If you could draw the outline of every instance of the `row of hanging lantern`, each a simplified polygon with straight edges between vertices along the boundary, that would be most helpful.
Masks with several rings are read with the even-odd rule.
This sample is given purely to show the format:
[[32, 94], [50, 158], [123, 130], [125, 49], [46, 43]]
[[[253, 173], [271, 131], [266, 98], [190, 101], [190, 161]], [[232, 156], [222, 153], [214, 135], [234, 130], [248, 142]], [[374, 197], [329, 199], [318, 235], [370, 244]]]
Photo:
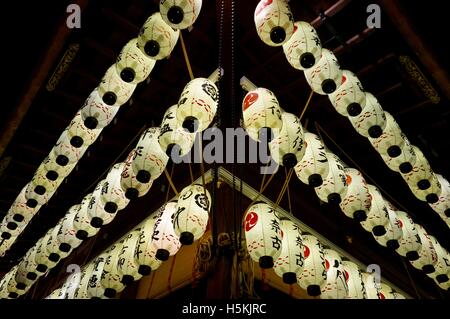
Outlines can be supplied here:
[[258, 201], [248, 208], [243, 219], [243, 226], [247, 250], [250, 257], [264, 269], [272, 268], [277, 275], [282, 278], [283, 282], [290, 285], [297, 284], [311, 296], [319, 296], [324, 299], [398, 299], [404, 297], [385, 284], [377, 283], [373, 274], [367, 273], [352, 262], [344, 259], [334, 250], [323, 246], [315, 236], [301, 231], [299, 225], [293, 220], [286, 217], [281, 217], [275, 209], [266, 203]]
[[289, 63], [296, 69], [304, 71], [305, 78], [315, 93], [327, 96], [338, 113], [347, 117], [357, 132], [367, 138], [380, 155], [388, 167], [392, 170], [400, 173], [414, 195], [420, 200], [428, 203], [450, 227], [450, 185], [441, 175], [434, 173], [429, 163], [419, 148], [410, 143], [391, 114], [385, 112], [376, 98], [370, 93], [365, 91], [356, 75], [350, 71], [341, 68], [336, 57], [330, 50], [323, 48], [315, 28], [307, 22], [301, 21], [295, 22], [286, 0], [261, 0], [255, 10], [255, 24], [257, 33], [263, 42], [272, 46], [281, 46]]
[[35, 173], [31, 181], [22, 190], [7, 213], [0, 226], [2, 242], [0, 246], [0, 255], [4, 254], [15, 241], [18, 236], [26, 227], [29, 222], [42, 206], [46, 204], [55, 193], [58, 187], [71, 172], [90, 145], [94, 143], [102, 131], [104, 127], [110, 124], [122, 105], [130, 99], [137, 85], [148, 77], [157, 61], [166, 58], [170, 55], [178, 40], [180, 30], [190, 27], [198, 17], [202, 4], [201, 0], [190, 1], [178, 0], [170, 1], [160, 0], [160, 11], [151, 15], [143, 25], [137, 38], [130, 40], [123, 48], [118, 56], [116, 61], [106, 72], [100, 83], [92, 92], [67, 128], [63, 132], [55, 145]]
[[[372, 234], [374, 238], [380, 245], [390, 248], [411, 261], [413, 266], [422, 270], [433, 278], [443, 288], [449, 281], [450, 269], [448, 265], [436, 267], [437, 258], [430, 259], [426, 256], [434, 256], [432, 251], [439, 251], [441, 259], [450, 261], [450, 256], [446, 250], [441, 247], [437, 241], [433, 242], [438, 248], [434, 249], [430, 240], [428, 245], [424, 245], [424, 240], [418, 234], [422, 230], [424, 239], [428, 236], [421, 226], [414, 223], [408, 214], [397, 209], [383, 197], [376, 187], [367, 183], [359, 170], [348, 167], [334, 154], [327, 150], [320, 137], [303, 129], [298, 117], [290, 113], [284, 112], [273, 93], [266, 88], [256, 88], [251, 82], [244, 78], [242, 81], [243, 87], [249, 90], [243, 100], [242, 107], [243, 111], [244, 127], [252, 139], [263, 142], [264, 134], [275, 136], [269, 141], [269, 150], [272, 158], [277, 164], [294, 169], [297, 176], [302, 182], [313, 187], [320, 200], [331, 204], [338, 205], [345, 215], [358, 221], [364, 229]], [[252, 225], [253, 217], [249, 215], [244, 227]], [[265, 239], [273, 238], [276, 234], [266, 234]], [[247, 248], [251, 249], [252, 245], [262, 245], [262, 243], [250, 243]], [[261, 267], [271, 262], [261, 260]]]

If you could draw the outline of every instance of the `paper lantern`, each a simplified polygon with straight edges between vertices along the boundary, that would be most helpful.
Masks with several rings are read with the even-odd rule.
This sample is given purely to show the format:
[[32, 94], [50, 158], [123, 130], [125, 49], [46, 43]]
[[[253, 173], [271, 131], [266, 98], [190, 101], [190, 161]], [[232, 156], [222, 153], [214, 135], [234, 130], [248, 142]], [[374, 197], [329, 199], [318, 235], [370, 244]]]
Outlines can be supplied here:
[[154, 127], [146, 130], [141, 136], [135, 148], [135, 156], [132, 162], [132, 168], [134, 173], [135, 171], [137, 181], [141, 183], [147, 183], [158, 178], [163, 172], [166, 167], [169, 158], [161, 148], [158, 141], [158, 137], [160, 133], [160, 128]]
[[381, 136], [386, 125], [386, 116], [381, 106], [376, 98], [370, 93], [366, 91], [366, 105], [362, 112], [358, 115], [353, 117], [348, 117], [351, 123], [357, 132], [365, 137], [377, 138]]
[[391, 287], [384, 283], [380, 283], [379, 295], [379, 299], [397, 299], [397, 296], [393, 293], [395, 293]]
[[254, 20], [257, 33], [261, 40], [268, 45], [273, 46], [280, 46], [290, 39], [294, 31], [294, 23], [293, 16], [290, 10], [289, 6], [285, 0], [261, 0], [256, 7], [254, 15]]
[[282, 218], [280, 222], [281, 230], [283, 235], [282, 238], [282, 247], [280, 256], [274, 261], [274, 265], [273, 267], [276, 274], [282, 278], [284, 283], [291, 285], [297, 282], [297, 277], [302, 273], [304, 260], [303, 253], [302, 235], [300, 229], [295, 223], [288, 219]]
[[[16, 299], [25, 293], [25, 291], [16, 288], [16, 284], [17, 284], [15, 279], [17, 272], [18, 266], [16, 265], [9, 271], [10, 275], [4, 277], [7, 277], [5, 281], [6, 283], [6, 288], [2, 288], [7, 291], [4, 292], [6, 293], [4, 294], [8, 296], [4, 299]], [[2, 293], [0, 293], [0, 300], [4, 298], [5, 297], [1, 297]], [[0, 292], [3, 291], [0, 287]]]
[[177, 203], [175, 200], [164, 205], [158, 214], [155, 222], [152, 239], [152, 243], [156, 250], [156, 258], [162, 261], [166, 261], [169, 257], [175, 255], [181, 247], [181, 244], [178, 237], [175, 233], [173, 225], [172, 220], [177, 209]]
[[324, 249], [324, 253], [325, 263], [327, 273], [326, 277], [327, 277], [325, 285], [321, 289], [321, 293], [320, 297], [323, 299], [343, 299], [347, 298], [348, 292], [348, 288], [347, 284], [344, 270], [341, 258], [337, 252], [331, 249]]
[[260, 267], [264, 269], [268, 269], [274, 267], [274, 261], [281, 255], [283, 234], [280, 227], [280, 221], [274, 209], [264, 202], [257, 202], [247, 209], [243, 221], [243, 226], [245, 233], [246, 244], [247, 250], [250, 256], [254, 261], [258, 262]]
[[378, 280], [382, 279], [376, 276], [378, 275], [364, 272], [362, 272], [362, 276], [366, 294], [367, 299], [380, 299], [380, 297], [381, 281]]
[[92, 201], [93, 193], [90, 193], [84, 197], [79, 207], [79, 209], [75, 216], [73, 220], [73, 226], [76, 232], [76, 238], [81, 240], [85, 240], [86, 238], [91, 237], [97, 234], [99, 230], [99, 227], [94, 227], [91, 223], [91, 219], [88, 214], [88, 208], [92, 205]]
[[398, 218], [394, 207], [390, 207], [387, 204], [386, 207], [388, 212], [389, 222], [385, 227], [386, 233], [380, 236], [373, 234], [376, 241], [381, 245], [390, 249], [394, 250], [399, 248], [399, 241], [402, 237], [403, 233], [402, 231], [401, 222]]
[[399, 244], [397, 251], [400, 255], [405, 257], [409, 260], [418, 260], [419, 256], [418, 252], [420, 251], [422, 244], [416, 226], [410, 216], [406, 213], [402, 211], [397, 210], [396, 213], [398, 220], [400, 226], [402, 230], [402, 236], [398, 242]]
[[137, 44], [141, 51], [145, 53], [149, 57], [155, 60], [160, 60], [169, 56], [175, 46], [179, 36], [179, 30], [175, 30], [165, 23], [160, 13], [156, 12], [147, 19], [140, 31]]
[[298, 162], [294, 169], [297, 176], [302, 182], [316, 188], [322, 184], [324, 179], [328, 176], [329, 170], [329, 165], [324, 146], [320, 138], [315, 134], [306, 132], [304, 135], [305, 147], [305, 153], [301, 161]]
[[319, 296], [321, 293], [321, 287], [326, 283], [327, 275], [323, 247], [316, 237], [309, 234], [303, 233], [304, 259], [304, 266], [303, 270], [297, 279], [301, 288], [306, 289], [309, 296]]
[[242, 106], [243, 114], [244, 128], [251, 138], [256, 141], [262, 141], [265, 139], [266, 143], [270, 141], [271, 136], [276, 137], [281, 131], [283, 123], [281, 113], [282, 115], [282, 110], [274, 93], [267, 89], [263, 88], [258, 88], [248, 92], [244, 98]]
[[[0, 240], [0, 257], [4, 257], [4, 256], [6, 253], [11, 247], [15, 242], [17, 238], [17, 236], [12, 236], [12, 235], [8, 233], [8, 235], [7, 233], [8, 239], [4, 239]], [[1, 233], [2, 237], [4, 233]]]
[[158, 136], [158, 140], [161, 148], [170, 158], [172, 154], [172, 150], [176, 147], [177, 154], [181, 157], [189, 153], [194, 143], [195, 135], [188, 132], [181, 127], [178, 123], [177, 115], [177, 111], [178, 105], [172, 105], [165, 113], [162, 122], [160, 126], [160, 135]]
[[386, 227], [389, 222], [389, 214], [384, 199], [378, 189], [374, 186], [369, 184], [368, 186], [369, 192], [371, 199], [371, 206], [367, 216], [366, 220], [360, 222], [362, 226], [366, 231], [371, 232], [376, 236], [383, 236], [386, 232]]
[[48, 255], [48, 259], [52, 261], [58, 262], [61, 259], [65, 258], [69, 255], [71, 251], [67, 252], [64, 252], [60, 251], [59, 247], [61, 243], [58, 240], [58, 233], [60, 232], [62, 225], [63, 220], [59, 220], [59, 222], [51, 229], [51, 233], [48, 241], [46, 247]]
[[88, 129], [95, 130], [103, 128], [111, 123], [120, 108], [119, 106], [112, 106], [105, 103], [102, 99], [97, 88], [91, 92], [80, 110], [81, 116], [83, 120], [83, 123]]
[[400, 155], [396, 156], [397, 157], [392, 157], [388, 155], [380, 154], [383, 160], [388, 167], [392, 170], [401, 173], [410, 173], [416, 161], [416, 155], [412, 146], [408, 139], [403, 135], [404, 142], [400, 149]]
[[68, 159], [65, 155], [61, 154], [61, 155], [57, 154], [55, 147], [51, 151], [47, 157], [46, 157], [42, 163], [44, 166], [47, 172], [46, 176], [51, 180], [63, 179], [69, 175], [73, 169], [77, 165], [77, 161], [70, 163]]
[[54, 180], [53, 179], [54, 176], [51, 176], [45, 168], [44, 165], [39, 166], [34, 175], [27, 188], [25, 193], [25, 197], [29, 196], [35, 192], [42, 201], [46, 193], [52, 193], [59, 187], [63, 180], [62, 178], [58, 178]]
[[117, 293], [122, 291], [126, 287], [121, 281], [122, 277], [119, 273], [117, 268], [117, 264], [120, 252], [125, 238], [121, 239], [112, 245], [104, 252], [105, 256], [105, 262], [102, 273], [101, 278], [101, 286], [105, 289], [104, 296], [108, 298], [114, 298]]
[[15, 274], [14, 268], [13, 268], [3, 276], [4, 277], [0, 279], [0, 299], [14, 299], [18, 297], [18, 294], [13, 294], [10, 298], [9, 294], [11, 293], [8, 291], [8, 284], [10, 280], [14, 278]]
[[22, 222], [23, 223], [18, 223], [13, 220], [13, 216], [9, 215], [6, 215], [4, 219], [0, 225], [0, 230], [2, 239], [8, 240], [8, 241], [12, 239], [15, 240], [23, 231], [26, 228], [27, 224]]
[[58, 232], [58, 242], [60, 242], [59, 249], [62, 253], [68, 253], [77, 247], [81, 244], [82, 240], [76, 237], [77, 231], [74, 225], [74, 220], [76, 215], [80, 209], [80, 205], [71, 206], [66, 214], [61, 220], [61, 227]]
[[117, 268], [118, 272], [121, 277], [121, 282], [127, 286], [131, 284], [135, 281], [140, 279], [142, 276], [139, 272], [139, 265], [136, 261], [134, 257], [137, 243], [139, 239], [140, 231], [140, 226], [138, 226], [125, 236], [125, 239], [120, 250], [117, 262]]
[[125, 197], [125, 193], [121, 187], [121, 175], [125, 167], [125, 163], [121, 162], [114, 165], [108, 173], [105, 179], [101, 184], [101, 192], [100, 198], [101, 202], [104, 206], [103, 207], [106, 212], [113, 215], [119, 210], [123, 209], [129, 204], [129, 199]]
[[405, 137], [400, 128], [398, 124], [390, 113], [384, 111], [386, 118], [386, 125], [382, 132], [380, 136], [376, 138], [369, 138], [369, 140], [372, 145], [377, 151], [379, 153], [383, 155], [387, 155], [393, 158], [400, 156], [402, 148], [405, 142]]
[[438, 282], [436, 278], [433, 278], [434, 281], [439, 287], [445, 291], [450, 291], [450, 280], [442, 283]]
[[322, 48], [321, 57], [317, 63], [312, 67], [304, 71], [305, 78], [308, 83], [313, 91], [319, 94], [323, 95], [330, 94], [336, 91], [340, 86], [342, 82], [342, 78], [343, 72], [334, 53], [328, 49]]
[[136, 84], [126, 82], [122, 80], [117, 72], [115, 65], [111, 65], [108, 69], [100, 82], [97, 88], [99, 96], [101, 97], [103, 102], [109, 106], [120, 106], [126, 103], [131, 97], [136, 87]]
[[[99, 182], [93, 192], [91, 197], [90, 202], [87, 208], [87, 215], [90, 220], [91, 226], [99, 228], [110, 223], [116, 217], [115, 210], [110, 209], [114, 213], [106, 212], [105, 208], [105, 204], [101, 198], [102, 193], [105, 188], [106, 179]], [[120, 178], [121, 171], [119, 173], [119, 182]], [[111, 207], [115, 208], [115, 204]]]
[[141, 82], [145, 80], [149, 75], [154, 67], [156, 60], [152, 59], [147, 56], [138, 48], [137, 43], [138, 38], [134, 38], [127, 43], [122, 49], [118, 56], [115, 64], [117, 72], [122, 80], [128, 83], [132, 83], [136, 84]]
[[309, 23], [302, 21], [298, 21], [294, 23], [293, 35], [283, 44], [283, 50], [286, 57], [291, 66], [300, 70], [304, 70], [313, 66], [320, 60], [322, 49], [321, 41], [315, 29]]
[[346, 297], [348, 299], [366, 299], [366, 294], [365, 287], [362, 276], [361, 271], [356, 264], [352, 262], [347, 260], [343, 260], [342, 265], [345, 276], [348, 289], [348, 293]]
[[341, 85], [332, 93], [328, 95], [328, 97], [331, 103], [335, 108], [337, 112], [344, 116], [348, 116], [353, 117], [359, 115], [365, 107], [366, 103], [366, 96], [363, 88], [361, 83], [354, 73], [348, 70], [343, 70]]
[[291, 113], [282, 112], [282, 128], [279, 135], [270, 141], [269, 148], [271, 156], [276, 163], [292, 169], [303, 157], [306, 148], [304, 144], [304, 134], [302, 126], [298, 117]]
[[135, 147], [129, 154], [125, 162], [125, 165], [122, 172], [120, 181], [122, 190], [125, 192], [125, 197], [131, 200], [145, 195], [150, 189], [152, 185], [153, 179], [145, 183], [139, 182], [137, 179], [137, 173], [134, 172], [132, 165], [134, 158], [137, 157], [137, 150]]
[[70, 141], [71, 145], [77, 147], [86, 146], [92, 145], [97, 139], [102, 132], [102, 128], [91, 129], [86, 127], [82, 116], [79, 110], [67, 128], [67, 135]]
[[53, 229], [52, 228], [47, 231], [47, 232], [41, 239], [38, 245], [36, 250], [35, 261], [37, 265], [36, 270], [42, 274], [46, 273], [50, 269], [54, 268], [59, 260], [59, 258], [56, 260], [50, 260], [49, 257], [50, 254], [47, 249]]
[[422, 226], [418, 224], [416, 225], [422, 246], [419, 252], [419, 258], [410, 262], [416, 269], [423, 270], [427, 274], [432, 274], [435, 270], [435, 266], [438, 260], [437, 254], [432, 241], [430, 237]]
[[87, 291], [88, 287], [90, 283], [91, 276], [94, 268], [94, 263], [89, 263], [82, 269], [81, 273], [80, 280], [78, 287], [75, 289], [74, 298], [75, 299], [88, 299], [89, 297]]
[[156, 270], [160, 266], [162, 262], [156, 258], [156, 253], [157, 249], [153, 243], [153, 238], [154, 226], [156, 221], [156, 217], [158, 213], [162, 208], [159, 209], [159, 210], [150, 217], [149, 217], [141, 224], [139, 236], [134, 254], [135, 261], [139, 266], [138, 273], [143, 276], [148, 276], [152, 271]]
[[73, 140], [69, 138], [67, 130], [64, 130], [57, 142], [53, 148], [56, 156], [56, 163], [62, 166], [64, 166], [68, 164], [72, 164], [78, 162], [84, 154], [88, 147], [88, 145], [80, 145], [76, 143], [72, 144]]
[[347, 178], [344, 170], [344, 166], [340, 159], [334, 154], [326, 151], [326, 155], [328, 159], [329, 169], [328, 173], [322, 184], [314, 189], [318, 197], [323, 201], [332, 204], [337, 204], [341, 203], [342, 199], [346, 195], [347, 191]]
[[429, 235], [436, 253], [437, 261], [435, 265], [434, 264], [435, 271], [426, 275], [432, 278], [436, 278], [436, 282], [442, 283], [446, 282], [450, 280], [450, 256], [448, 252], [439, 243], [434, 236]]
[[102, 254], [89, 263], [93, 263], [93, 268], [88, 281], [87, 290], [87, 297], [93, 299], [101, 299], [105, 298], [104, 295], [105, 290], [101, 284], [101, 277], [105, 263], [106, 255]]
[[64, 299], [60, 296], [64, 293], [61, 290], [61, 288], [57, 288], [54, 290], [46, 297], [43, 299], [48, 299], [52, 300], [59, 299]]
[[371, 200], [370, 195], [367, 184], [361, 173], [357, 170], [353, 168], [345, 168], [344, 171], [346, 178], [347, 189], [347, 193], [342, 197], [342, 201], [339, 205], [341, 209], [345, 215], [358, 221], [364, 221], [366, 218], [371, 206]]
[[413, 146], [414, 151], [416, 155], [416, 161], [412, 169], [409, 173], [405, 174], [402, 173], [401, 175], [407, 183], [411, 190], [414, 195], [419, 199], [423, 201], [427, 201], [429, 203], [434, 203], [438, 202], [441, 191], [441, 186], [438, 179], [436, 175], [433, 171], [428, 161], [423, 154], [420, 149], [415, 146]]
[[209, 211], [211, 207], [211, 197], [207, 189], [200, 185], [194, 184], [186, 187], [180, 192], [173, 220], [174, 230], [176, 235], [179, 236], [181, 244], [185, 245], [189, 245], [202, 236], [206, 230], [209, 216]]
[[80, 271], [76, 270], [70, 274], [67, 278], [65, 282], [62, 287], [62, 291], [64, 292], [63, 298], [66, 299], [75, 299], [75, 294], [77, 289], [80, 285], [82, 272]]
[[184, 29], [188, 28], [192, 26], [196, 20], [200, 12], [202, 4], [202, 0], [160, 0], [159, 9], [162, 19], [170, 26], [175, 29]]
[[217, 110], [219, 96], [218, 93], [218, 89], [214, 82], [206, 78], [195, 78], [188, 83], [184, 88], [180, 96], [178, 103], [177, 113], [176, 117], [182, 127], [191, 133], [202, 131], [206, 129], [212, 122]]
[[435, 174], [441, 186], [441, 194], [440, 194], [437, 202], [430, 204], [429, 204], [432, 209], [441, 215], [442, 218], [450, 217], [450, 184], [442, 175], [436, 174]]
[[36, 252], [40, 242], [38, 241], [35, 245], [30, 248], [25, 255], [22, 261], [19, 262], [18, 267], [18, 272], [26, 277], [21, 280], [22, 281], [18, 281], [18, 287], [19, 289], [23, 288], [28, 285], [30, 285], [38, 279], [42, 274], [36, 270], [38, 265], [36, 262]]

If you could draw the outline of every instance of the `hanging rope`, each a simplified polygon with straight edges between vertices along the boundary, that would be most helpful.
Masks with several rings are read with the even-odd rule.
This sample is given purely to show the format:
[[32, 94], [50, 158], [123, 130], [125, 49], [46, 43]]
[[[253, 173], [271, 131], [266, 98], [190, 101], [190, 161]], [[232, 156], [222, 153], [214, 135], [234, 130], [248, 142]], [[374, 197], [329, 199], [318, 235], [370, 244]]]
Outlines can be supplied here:
[[172, 189], [176, 195], [177, 197], [179, 194], [179, 193], [176, 188], [169, 173], [168, 173], [167, 169], [164, 169], [164, 172], [167, 179]]
[[188, 71], [191, 80], [195, 79], [194, 78], [194, 75], [192, 69], [189, 58], [186, 48], [182, 32], [180, 32], [180, 40], [182, 48], [183, 54]]
[[307, 102], [306, 102], [304, 107], [299, 117], [300, 123], [302, 119], [307, 110], [311, 100], [314, 94], [314, 90], [313, 92], [312, 89], [308, 97]]
[[[168, 187], [167, 190], [165, 200], [165, 202], [168, 202], [169, 198], [170, 190], [172, 188]], [[170, 178], [172, 178], [174, 171], [175, 165], [172, 161], [172, 165], [170, 174]]]
[[[288, 202], [289, 212], [292, 216], [292, 208], [291, 201], [290, 192], [289, 183], [287, 186], [287, 194]], [[288, 176], [288, 172], [286, 168], [285, 169], [285, 173], [286, 177]]]

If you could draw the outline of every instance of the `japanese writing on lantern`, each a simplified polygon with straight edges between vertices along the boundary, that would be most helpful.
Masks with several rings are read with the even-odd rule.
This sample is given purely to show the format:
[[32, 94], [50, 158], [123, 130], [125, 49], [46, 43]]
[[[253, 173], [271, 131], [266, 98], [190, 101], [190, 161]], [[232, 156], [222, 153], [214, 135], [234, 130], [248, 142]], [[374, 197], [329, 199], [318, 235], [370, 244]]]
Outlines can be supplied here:
[[272, 239], [272, 245], [274, 249], [279, 250], [281, 249], [281, 245], [282, 241], [278, 236], [269, 237]]

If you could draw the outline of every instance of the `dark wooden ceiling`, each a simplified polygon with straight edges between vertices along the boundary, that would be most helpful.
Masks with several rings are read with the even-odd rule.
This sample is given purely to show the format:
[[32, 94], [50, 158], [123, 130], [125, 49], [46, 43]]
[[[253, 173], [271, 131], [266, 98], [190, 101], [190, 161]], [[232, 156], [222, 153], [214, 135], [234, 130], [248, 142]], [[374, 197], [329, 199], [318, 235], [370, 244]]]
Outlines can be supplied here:
[[[36, 82], [35, 74], [42, 69], [44, 59], [53, 53], [55, 58], [36, 94], [2, 156], [2, 161], [8, 164], [0, 176], [0, 214], [6, 212], [23, 186], [28, 182], [61, 133], [128, 40], [136, 36], [145, 19], [158, 8], [157, 1], [139, 0], [92, 0], [80, 2], [87, 4], [82, 14], [82, 27], [56, 39], [54, 35], [65, 26], [67, 1], [42, 1], [25, 9], [16, 4], [17, 18], [13, 25], [2, 26], [10, 46], [2, 51], [4, 71], [2, 116], [0, 122], [2, 134], [10, 129], [12, 116], [25, 95]], [[391, 20], [383, 6], [381, 29], [366, 30], [367, 5], [375, 1], [291, 0], [290, 5], [296, 20], [314, 21], [324, 46], [335, 51], [342, 66], [356, 73], [366, 89], [379, 99], [385, 110], [393, 114], [412, 143], [421, 148], [437, 173], [450, 177], [450, 162], [448, 157], [450, 124], [449, 100], [445, 94], [449, 84], [433, 77], [434, 71], [419, 50], [399, 30], [398, 20]], [[8, 270], [45, 231], [59, 220], [70, 206], [76, 203], [92, 189], [112, 164], [125, 158], [143, 127], [158, 125], [165, 110], [176, 103], [183, 87], [190, 80], [179, 43], [169, 59], [158, 62], [148, 81], [139, 85], [130, 103], [123, 106], [112, 124], [106, 128], [48, 204], [43, 207], [5, 257], [0, 258], [0, 273]], [[281, 49], [266, 46], [256, 35], [253, 18], [257, 0], [236, 1], [233, 60], [227, 50], [232, 48], [230, 24], [224, 30], [222, 62], [228, 70], [234, 67], [234, 75], [225, 74], [224, 81], [236, 83], [243, 74], [258, 85], [273, 90], [285, 110], [299, 115], [310, 91], [303, 75], [288, 64]], [[409, 278], [410, 273], [422, 297], [440, 298], [444, 295], [430, 279], [409, 265], [404, 264], [399, 256], [378, 245], [359, 225], [328, 205], [319, 202], [312, 189], [293, 178], [290, 184], [293, 212], [300, 219], [367, 264], [378, 263], [387, 278], [415, 297], [415, 290]], [[328, 147], [350, 165], [353, 160], [385, 191], [385, 196], [396, 200], [446, 248], [450, 249], [450, 231], [443, 221], [424, 203], [416, 199], [398, 174], [391, 172], [365, 138], [358, 135], [347, 120], [334, 110], [326, 97], [315, 95], [305, 116], [308, 130], [316, 133], [316, 122], [339, 144], [340, 150], [324, 135], [324, 140]], [[204, 0], [202, 11], [192, 31], [183, 32], [195, 76], [208, 76], [219, 64], [219, 5], [213, 0]], [[81, 263], [116, 239], [161, 204], [168, 185], [162, 176], [146, 196], [132, 203], [95, 237], [85, 242], [69, 260]], [[434, 63], [449, 71], [449, 50], [438, 35], [445, 30], [443, 10], [439, 10], [440, 2], [432, 9], [419, 1], [398, 1], [404, 8], [401, 15], [409, 20], [414, 32], [427, 47]], [[400, 56], [408, 56], [414, 61], [440, 96], [440, 103], [432, 103], [398, 61]], [[46, 89], [46, 84], [67, 48], [74, 43], [81, 45], [77, 56], [55, 89], [51, 92]], [[226, 93], [220, 114], [222, 127], [232, 126], [233, 121], [231, 109], [235, 105], [238, 109], [245, 92], [229, 84], [224, 87]], [[259, 165], [226, 166], [257, 189], [260, 182]], [[285, 178], [281, 170], [264, 194], [275, 200]], [[175, 167], [174, 180], [181, 185], [188, 183], [185, 164]], [[59, 40], [62, 48], [59, 52], [47, 52]], [[329, 16], [323, 24], [317, 16], [324, 11]], [[59, 277], [64, 271], [59, 266], [50, 273]], [[285, 198], [280, 204], [287, 209], [287, 202]], [[341, 150], [350, 155], [348, 159]], [[390, 1], [380, 1], [384, 5]]]

